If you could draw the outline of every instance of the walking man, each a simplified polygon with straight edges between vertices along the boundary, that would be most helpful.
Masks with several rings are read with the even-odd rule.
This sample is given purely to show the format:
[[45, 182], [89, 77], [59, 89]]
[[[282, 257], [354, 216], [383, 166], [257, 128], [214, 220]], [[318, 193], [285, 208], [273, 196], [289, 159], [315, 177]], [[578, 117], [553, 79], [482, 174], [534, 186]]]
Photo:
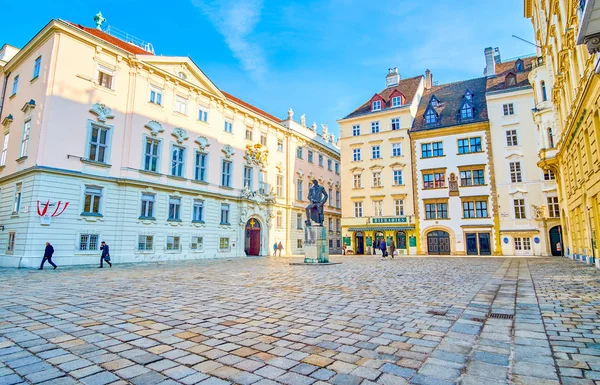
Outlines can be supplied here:
[[394, 259], [395, 246], [394, 241], [395, 240], [391, 239], [390, 243], [389, 247], [390, 245], [390, 255], [391, 259]]
[[273, 252], [274, 250], [273, 256], [276, 256], [277, 251], [278, 247], [277, 243], [276, 241], [273, 245]]
[[43, 270], [44, 263], [47, 261], [53, 266], [53, 269], [57, 269], [57, 265], [53, 263], [51, 259], [54, 252], [53, 246], [48, 242], [46, 242], [46, 245], [44, 255], [39, 270]]
[[385, 240], [382, 240], [379, 245], [379, 247], [382, 252], [382, 259], [385, 259], [387, 256], [387, 246]]
[[103, 262], [105, 261], [110, 265], [108, 266], [112, 267], [112, 262], [111, 264], [110, 259], [109, 246], [103, 241], [102, 240], [100, 250], [102, 250], [100, 264], [99, 268], [103, 268]]
[[278, 245], [277, 246], [277, 250], [279, 251], [279, 255], [281, 258], [281, 253], [283, 249], [283, 246], [281, 242], [280, 241]]

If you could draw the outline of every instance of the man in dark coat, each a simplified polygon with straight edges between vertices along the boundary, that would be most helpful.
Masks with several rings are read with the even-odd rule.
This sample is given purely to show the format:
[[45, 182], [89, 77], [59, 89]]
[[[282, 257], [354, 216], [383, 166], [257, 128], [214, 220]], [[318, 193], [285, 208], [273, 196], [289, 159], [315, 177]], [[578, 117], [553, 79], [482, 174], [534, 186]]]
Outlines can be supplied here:
[[385, 240], [382, 240], [379, 245], [379, 247], [382, 252], [382, 258], [386, 258], [387, 256], [387, 246]]
[[53, 246], [48, 242], [46, 242], [46, 245], [44, 255], [39, 270], [43, 270], [44, 263], [47, 261], [52, 265], [55, 270], [57, 266], [51, 259], [54, 252]]
[[103, 262], [105, 261], [110, 265], [108, 266], [112, 267], [112, 262], [111, 264], [110, 259], [109, 246], [103, 241], [102, 240], [100, 250], [102, 250], [100, 264], [99, 268], [103, 268]]

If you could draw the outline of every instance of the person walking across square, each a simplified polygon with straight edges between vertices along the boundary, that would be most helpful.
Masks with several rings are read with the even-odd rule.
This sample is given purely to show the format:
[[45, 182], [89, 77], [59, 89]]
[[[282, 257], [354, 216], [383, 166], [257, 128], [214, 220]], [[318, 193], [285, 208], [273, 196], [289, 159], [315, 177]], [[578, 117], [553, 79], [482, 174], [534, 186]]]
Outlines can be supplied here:
[[102, 250], [102, 251], [99, 268], [103, 268], [103, 262], [105, 261], [110, 265], [108, 266], [112, 267], [112, 262], [111, 264], [110, 259], [109, 246], [103, 241], [102, 240], [100, 250]]
[[382, 252], [382, 259], [385, 259], [387, 256], [387, 246], [385, 240], [382, 240], [379, 245], [379, 247]]
[[273, 256], [276, 256], [277, 252], [277, 248], [278, 248], [277, 242], [276, 241], [273, 245]]
[[48, 242], [46, 242], [46, 245], [44, 255], [39, 270], [43, 270], [44, 263], [48, 260], [49, 264], [53, 266], [53, 270], [57, 268], [57, 265], [53, 263], [52, 258], [54, 251], [53, 246]]
[[277, 249], [279, 253], [280, 258], [281, 257], [281, 253], [283, 249], [283, 246], [281, 242], [279, 242], [278, 246], [277, 244]]

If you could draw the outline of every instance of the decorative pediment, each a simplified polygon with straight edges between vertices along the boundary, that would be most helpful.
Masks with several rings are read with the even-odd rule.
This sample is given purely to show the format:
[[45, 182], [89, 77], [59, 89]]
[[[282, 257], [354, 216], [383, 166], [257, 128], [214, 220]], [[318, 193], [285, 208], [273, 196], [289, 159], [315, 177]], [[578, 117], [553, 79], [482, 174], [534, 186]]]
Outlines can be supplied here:
[[250, 165], [254, 164], [260, 166], [265, 167], [267, 166], [268, 152], [267, 148], [261, 144], [258, 143], [253, 145], [249, 143], [246, 147], [244, 159], [246, 159], [247, 163]]
[[368, 168], [371, 170], [376, 170], [376, 169], [380, 170], [384, 168], [384, 166], [382, 165], [376, 164]]
[[278, 162], [276, 165], [276, 167], [278, 171], [279, 172], [283, 172], [284, 168], [285, 169], [282, 162]]
[[156, 136], [164, 131], [164, 129], [160, 123], [154, 120], [147, 123], [146, 123], [144, 127], [150, 130], [152, 136]]
[[515, 190], [511, 191], [509, 191], [509, 195], [523, 194], [527, 194], [529, 192], [525, 189], [517, 188]]
[[194, 142], [198, 144], [200, 150], [206, 150], [210, 145], [210, 144], [207, 138], [203, 136], [199, 136]]
[[389, 167], [393, 169], [402, 169], [407, 166], [406, 165], [405, 163], [396, 162], [391, 164], [390, 165]]
[[296, 173], [301, 179], [304, 175], [304, 173], [302, 169], [298, 169], [297, 171], [296, 169]]
[[340, 187], [340, 182], [338, 181], [335, 182], [335, 186], [338, 190]]
[[13, 116], [12, 114], [8, 114], [2, 121], [2, 125], [6, 127], [7, 128], [9, 127], [13, 120]]
[[106, 122], [108, 118], [109, 119], [115, 118], [114, 117], [114, 116], [111, 109], [105, 105], [99, 103], [95, 103], [89, 111], [97, 116], [97, 120], [100, 122]]
[[227, 159], [231, 159], [231, 158], [234, 154], [235, 153], [233, 149], [230, 145], [225, 145], [222, 149], [222, 151]]
[[353, 173], [361, 172], [364, 171], [364, 168], [359, 167], [355, 167], [349, 170]]
[[330, 177], [327, 181], [327, 185], [330, 187], [334, 186], [333, 185], [333, 181]]
[[310, 181], [314, 180], [314, 175], [312, 169], [307, 176], [309, 180], [312, 180]]
[[515, 152], [511, 152], [513, 153], [508, 154], [505, 158], [509, 160], [512, 159], [516, 158], [520, 158], [524, 157], [524, 155], [520, 153]]
[[36, 107], [36, 103], [35, 100], [31, 99], [31, 100], [25, 103], [21, 109], [24, 113], [28, 113], [28, 112]]
[[182, 128], [176, 127], [178, 128], [174, 128], [172, 135], [176, 138], [177, 142], [181, 144], [182, 143], [189, 138], [189, 137], [186, 131]]

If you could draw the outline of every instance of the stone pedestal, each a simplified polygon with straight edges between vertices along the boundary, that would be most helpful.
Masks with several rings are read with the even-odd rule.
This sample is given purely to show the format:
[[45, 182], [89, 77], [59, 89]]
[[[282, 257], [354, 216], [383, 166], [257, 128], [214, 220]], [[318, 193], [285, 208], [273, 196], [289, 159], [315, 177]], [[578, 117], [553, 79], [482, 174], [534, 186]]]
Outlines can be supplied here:
[[326, 228], [323, 226], [306, 226], [305, 231], [304, 246], [305, 254], [304, 263], [329, 263], [329, 247]]

